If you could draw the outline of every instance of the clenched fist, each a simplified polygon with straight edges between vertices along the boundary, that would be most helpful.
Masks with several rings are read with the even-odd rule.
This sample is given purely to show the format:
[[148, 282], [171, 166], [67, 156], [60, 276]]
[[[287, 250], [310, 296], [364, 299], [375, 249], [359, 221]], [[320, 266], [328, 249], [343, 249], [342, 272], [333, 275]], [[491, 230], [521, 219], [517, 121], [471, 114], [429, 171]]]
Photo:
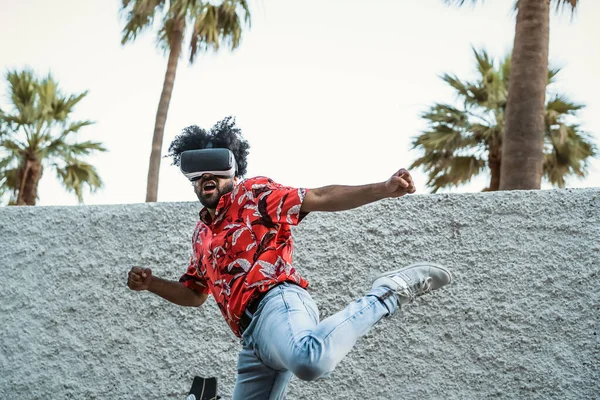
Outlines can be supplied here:
[[408, 170], [402, 168], [388, 179], [385, 184], [386, 188], [390, 194], [390, 197], [398, 197], [402, 196], [406, 194], [413, 194], [416, 190], [412, 178]]
[[131, 289], [137, 291], [148, 290], [149, 288], [152, 277], [152, 271], [150, 268], [132, 267], [128, 274], [127, 286]]

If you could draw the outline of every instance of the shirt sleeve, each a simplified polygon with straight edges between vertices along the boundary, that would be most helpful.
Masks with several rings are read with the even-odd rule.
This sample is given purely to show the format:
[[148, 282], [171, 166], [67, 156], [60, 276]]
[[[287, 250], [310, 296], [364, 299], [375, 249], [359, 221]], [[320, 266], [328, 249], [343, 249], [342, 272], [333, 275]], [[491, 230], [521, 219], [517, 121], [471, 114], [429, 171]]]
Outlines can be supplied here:
[[245, 186], [246, 190], [251, 192], [257, 206], [257, 210], [265, 223], [297, 225], [309, 213], [300, 213], [302, 203], [308, 189], [287, 187], [277, 183], [268, 178], [260, 177], [247, 182]]
[[200, 278], [198, 274], [198, 270], [194, 261], [194, 256], [192, 258], [186, 272], [180, 277], [179, 282], [183, 283], [187, 287], [195, 291], [202, 294], [209, 294], [209, 288], [204, 279]]
[[195, 244], [198, 240], [200, 232], [197, 225], [192, 240], [192, 253], [189, 264], [185, 273], [180, 277], [179, 282], [183, 283], [187, 287], [199, 293], [204, 294], [209, 294], [209, 288], [205, 280], [201, 276], [198, 270], [198, 257], [195, 249], [196, 245]]

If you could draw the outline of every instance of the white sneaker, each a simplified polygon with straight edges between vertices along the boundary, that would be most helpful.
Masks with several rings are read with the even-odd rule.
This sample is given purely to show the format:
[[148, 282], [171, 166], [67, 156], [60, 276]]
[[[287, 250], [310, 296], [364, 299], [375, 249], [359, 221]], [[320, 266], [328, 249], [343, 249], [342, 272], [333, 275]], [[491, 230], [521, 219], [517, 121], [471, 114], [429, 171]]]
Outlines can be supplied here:
[[419, 262], [397, 270], [387, 272], [380, 275], [373, 282], [373, 288], [381, 286], [387, 287], [393, 290], [397, 297], [400, 306], [413, 302], [416, 297], [440, 288], [452, 282], [452, 276], [449, 270], [442, 266], [434, 263], [423, 262]]

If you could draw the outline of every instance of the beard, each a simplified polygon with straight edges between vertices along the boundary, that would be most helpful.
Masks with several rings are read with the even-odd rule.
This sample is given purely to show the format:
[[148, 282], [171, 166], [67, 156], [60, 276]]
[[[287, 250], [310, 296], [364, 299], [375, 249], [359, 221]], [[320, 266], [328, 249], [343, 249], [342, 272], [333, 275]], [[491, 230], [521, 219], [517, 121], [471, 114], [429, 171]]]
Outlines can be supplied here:
[[206, 195], [202, 193], [202, 189], [195, 186], [194, 190], [198, 198], [202, 205], [209, 209], [216, 209], [219, 202], [222, 196], [232, 191], [234, 187], [233, 181], [229, 181], [221, 187], [217, 186], [212, 194]]

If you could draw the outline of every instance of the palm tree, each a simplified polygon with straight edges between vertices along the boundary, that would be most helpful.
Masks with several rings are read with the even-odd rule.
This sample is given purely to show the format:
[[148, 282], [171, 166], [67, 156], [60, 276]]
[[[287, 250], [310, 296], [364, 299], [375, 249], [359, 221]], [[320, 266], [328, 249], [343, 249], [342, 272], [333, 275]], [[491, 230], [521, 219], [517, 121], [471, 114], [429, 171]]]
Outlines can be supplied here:
[[[512, 58], [512, 77], [508, 92], [506, 115], [506, 133], [503, 143], [503, 158], [500, 190], [525, 189], [540, 189], [543, 172], [544, 150], [544, 111], [549, 51], [549, 33], [550, 1], [530, 0], [518, 0], [516, 3], [517, 17]], [[557, 11], [568, 4], [573, 12], [578, 4], [578, 0], [555, 0]], [[464, 4], [467, 0], [444, 0], [448, 3]], [[469, 0], [474, 4], [479, 0]]]
[[39, 80], [30, 69], [19, 72], [10, 70], [6, 75], [13, 110], [10, 112], [0, 111], [0, 196], [10, 194], [9, 204], [24, 205], [35, 205], [38, 197], [38, 185], [46, 166], [54, 169], [61, 182], [67, 190], [73, 192], [83, 203], [83, 190], [86, 186], [92, 191], [102, 187], [102, 182], [94, 167], [80, 158], [96, 151], [107, 151], [100, 143], [89, 141], [78, 142], [74, 140], [80, 129], [93, 123], [89, 121], [70, 121], [69, 117], [78, 103], [86, 96], [87, 92], [67, 96], [59, 90], [57, 82], [49, 75]]
[[[490, 178], [489, 186], [485, 190], [494, 191], [500, 189], [505, 159], [502, 145], [506, 129], [507, 94], [512, 76], [510, 55], [506, 57], [496, 66], [487, 52], [473, 49], [479, 78], [473, 82], [464, 81], [455, 76], [445, 74], [441, 78], [452, 87], [461, 101], [461, 107], [437, 103], [421, 116], [428, 121], [429, 129], [414, 138], [411, 146], [424, 154], [412, 164], [411, 168], [423, 167], [428, 173], [428, 185], [434, 193], [440, 189], [467, 183], [476, 176], [489, 170]], [[586, 176], [589, 159], [598, 153], [589, 135], [581, 131], [579, 125], [569, 122], [583, 106], [570, 101], [565, 95], [554, 94], [545, 106], [544, 127], [545, 141], [544, 148], [543, 175], [552, 184], [562, 188], [565, 184], [565, 178], [571, 175], [582, 177]], [[546, 86], [553, 84], [560, 69], [548, 69], [546, 76]]]
[[168, 63], [156, 116], [149, 167], [146, 198], [146, 202], [156, 202], [157, 198], [163, 136], [178, 63], [182, 50], [182, 45], [187, 28], [191, 27], [190, 53], [189, 62], [193, 63], [198, 51], [218, 50], [223, 41], [233, 50], [239, 46], [242, 30], [242, 19], [250, 26], [250, 14], [247, 0], [224, 0], [217, 6], [201, 0], [122, 0], [121, 12], [125, 14], [126, 23], [122, 33], [122, 44], [134, 41], [141, 32], [148, 28], [153, 28], [156, 17], [161, 20], [157, 38], [159, 44], [165, 51], [169, 51]]

